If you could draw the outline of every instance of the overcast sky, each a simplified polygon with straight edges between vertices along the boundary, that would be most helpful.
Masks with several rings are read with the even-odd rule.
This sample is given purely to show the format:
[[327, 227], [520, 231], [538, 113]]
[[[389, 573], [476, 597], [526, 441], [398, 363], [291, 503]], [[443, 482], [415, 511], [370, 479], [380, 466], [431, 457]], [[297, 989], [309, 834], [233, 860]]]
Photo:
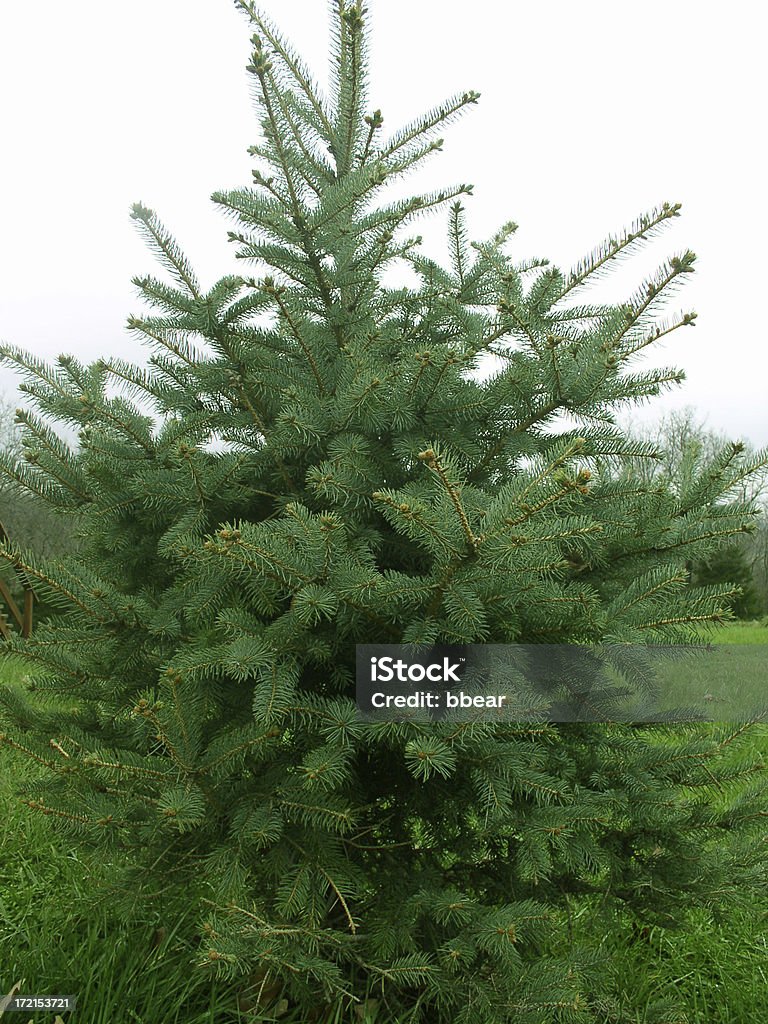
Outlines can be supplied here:
[[[682, 217], [616, 278], [593, 292], [593, 298], [619, 299], [668, 254], [690, 247], [699, 254], [698, 270], [670, 309], [696, 309], [698, 327], [673, 333], [653, 357], [654, 364], [682, 366], [688, 381], [672, 396], [656, 400], [641, 413], [647, 420], [674, 406], [693, 405], [710, 426], [761, 445], [768, 443], [768, 337], [759, 309], [765, 295], [763, 241], [768, 229], [765, 151], [765, 7], [742, 0], [724, 6], [688, 0], [555, 0], [447, 2], [443, 0], [370, 0], [373, 29], [370, 105], [382, 109], [389, 132], [460, 89], [478, 89], [483, 97], [461, 121], [445, 130], [446, 149], [409, 181], [414, 189], [466, 181], [476, 185], [468, 204], [472, 237], [485, 238], [508, 218], [520, 224], [513, 250], [521, 259], [541, 255], [566, 268], [604, 238], [663, 200], [683, 202]], [[245, 149], [259, 138], [246, 75], [250, 30], [229, 0], [131, 0], [131, 4], [90, 0], [3, 3], [0, 15], [0, 88], [2, 95], [0, 338], [51, 358], [68, 351], [87, 361], [108, 353], [142, 361], [146, 352], [124, 329], [126, 314], [141, 310], [130, 278], [156, 269], [127, 214], [136, 199], [154, 208], [179, 239], [206, 283], [241, 267], [225, 239], [229, 225], [208, 198], [212, 190], [249, 184], [251, 161]], [[265, 0], [261, 8], [275, 19], [325, 81], [328, 12], [324, 0]], [[421, 226], [430, 253], [441, 252], [443, 216]], [[15, 379], [0, 370], [0, 392], [11, 393]]]

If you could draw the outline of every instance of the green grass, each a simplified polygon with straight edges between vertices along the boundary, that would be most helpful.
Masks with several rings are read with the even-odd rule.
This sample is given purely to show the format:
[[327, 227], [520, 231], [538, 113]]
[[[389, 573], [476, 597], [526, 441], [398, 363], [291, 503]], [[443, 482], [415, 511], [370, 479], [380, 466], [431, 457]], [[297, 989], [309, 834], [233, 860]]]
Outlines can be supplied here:
[[[768, 626], [758, 622], [748, 623], [736, 622], [716, 629], [702, 630], [700, 647], [688, 649], [673, 646], [648, 649], [651, 653], [648, 681], [658, 687], [650, 707], [662, 712], [692, 708], [695, 714], [685, 713], [681, 720], [693, 721], [701, 718], [717, 722], [739, 722], [764, 720], [768, 715]], [[637, 708], [631, 700], [624, 709], [630, 721], [636, 717], [643, 702], [638, 701]], [[626, 679], [617, 668], [607, 666], [608, 677], [623, 685]]]
[[[4, 821], [0, 841], [0, 991], [7, 992], [19, 980], [25, 993], [77, 993], [80, 1009], [65, 1019], [84, 1024], [223, 1024], [270, 1019], [239, 1012], [238, 985], [218, 982], [204, 971], [190, 968], [196, 946], [194, 897], [150, 909], [143, 917], [122, 918], [98, 895], [109, 865], [74, 848], [41, 817], [31, 813], [14, 797], [15, 780], [22, 771], [26, 779], [34, 778], [25, 757], [0, 747], [0, 813]], [[687, 930], [673, 933], [653, 928], [636, 933], [621, 923], [597, 933], [587, 912], [574, 924], [592, 938], [601, 956], [614, 965], [626, 1020], [652, 1021], [665, 1000], [673, 1008], [664, 1020], [694, 1024], [744, 1024], [768, 1019], [768, 903], [768, 899], [748, 911], [736, 908], [720, 923], [701, 911], [691, 912]], [[709, 638], [719, 644], [768, 644], [768, 627], [741, 623], [728, 626]], [[744, 740], [755, 752], [768, 753], [768, 727], [757, 727]], [[21, 667], [0, 658], [0, 682], [20, 681]], [[352, 1012], [338, 1016], [326, 1024], [369, 1024]], [[18, 1020], [54, 1022], [51, 1014]], [[304, 1024], [289, 1014], [280, 1018], [283, 1024]], [[378, 1013], [375, 1024], [397, 1024]]]
[[652, 1021], [658, 1018], [662, 1008], [661, 1021], [678, 1024], [757, 1024], [768, 1018], [768, 904], [750, 910], [733, 910], [723, 921], [716, 921], [705, 911], [697, 909], [688, 912], [685, 930], [673, 931], [655, 927], [631, 929], [628, 922], [618, 922], [609, 930], [597, 930], [588, 911], [574, 925], [574, 934], [587, 943], [592, 936], [600, 958], [612, 965], [621, 1008], [620, 1021]]
[[731, 644], [764, 644], [768, 645], [768, 622], [739, 622], [729, 623], [721, 629], [709, 634], [714, 643]]

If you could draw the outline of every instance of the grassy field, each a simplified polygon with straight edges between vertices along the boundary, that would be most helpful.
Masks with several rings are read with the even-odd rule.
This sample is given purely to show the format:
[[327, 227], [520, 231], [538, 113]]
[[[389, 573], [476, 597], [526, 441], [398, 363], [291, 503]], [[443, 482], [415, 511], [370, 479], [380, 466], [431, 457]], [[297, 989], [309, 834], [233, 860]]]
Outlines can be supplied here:
[[729, 624], [722, 629], [705, 634], [713, 643], [719, 643], [741, 645], [768, 644], [768, 623], [753, 622], [749, 623], [736, 622]]
[[731, 722], [754, 720], [768, 713], [768, 627], [757, 622], [731, 624], [724, 628], [702, 634], [703, 648], [669, 660], [661, 656], [653, 662], [664, 697], [659, 705], [663, 708], [690, 707], [714, 721]]
[[[24, 993], [75, 993], [83, 1010], [67, 1018], [83, 1024], [222, 1024], [268, 1019], [239, 1010], [237, 986], [218, 982], [189, 966], [195, 950], [194, 898], [155, 908], [141, 918], [120, 917], [97, 893], [109, 867], [101, 859], [74, 850], [38, 815], [31, 814], [13, 795], [15, 780], [22, 770], [29, 779], [28, 760], [0, 746], [0, 810], [4, 825], [0, 838], [0, 994], [19, 982]], [[608, 934], [594, 936], [600, 955], [610, 961], [622, 983], [624, 1004], [642, 1021], [650, 1021], [665, 999], [672, 1008], [665, 1020], [691, 1024], [744, 1024], [768, 1020], [768, 897], [759, 907], [735, 909], [719, 923], [702, 912], [691, 913], [689, 928], [682, 934], [649, 928], [641, 938], [620, 923]], [[717, 643], [768, 644], [768, 628], [754, 624], [728, 626], [713, 637]], [[763, 756], [768, 755], [768, 726], [753, 729], [747, 741]], [[0, 682], [20, 678], [21, 668], [0, 660]], [[7, 1018], [25, 1024], [30, 1020], [53, 1021], [52, 1014], [30, 1018], [22, 1014]], [[589, 931], [590, 920], [587, 914], [573, 925]], [[351, 1013], [345, 1021], [366, 1024], [366, 1019]], [[282, 1024], [302, 1024], [289, 1016], [281, 1016]], [[396, 1024], [379, 1016], [375, 1024]]]

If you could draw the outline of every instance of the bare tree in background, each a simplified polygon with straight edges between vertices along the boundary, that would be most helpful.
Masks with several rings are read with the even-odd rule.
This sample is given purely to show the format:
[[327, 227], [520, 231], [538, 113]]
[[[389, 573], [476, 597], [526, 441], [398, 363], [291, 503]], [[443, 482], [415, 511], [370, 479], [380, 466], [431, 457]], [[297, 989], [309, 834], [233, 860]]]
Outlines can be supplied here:
[[[683, 489], [695, 466], [710, 461], [733, 440], [723, 432], [711, 429], [707, 424], [706, 417], [701, 417], [693, 407], [688, 407], [670, 412], [651, 424], [629, 424], [629, 429], [635, 438], [647, 441], [658, 447], [660, 456], [658, 460], [638, 459], [634, 472], [647, 480], [665, 480], [677, 493]], [[736, 498], [745, 501], [754, 501], [764, 507], [768, 501], [768, 467], [744, 477]], [[749, 451], [753, 446], [741, 441]]]
[[[15, 414], [14, 409], [11, 403], [7, 398], [0, 396], [0, 449], [7, 450], [11, 449], [20, 450], [20, 440], [15, 429], [14, 418]], [[6, 489], [6, 483], [0, 477], [0, 493]]]

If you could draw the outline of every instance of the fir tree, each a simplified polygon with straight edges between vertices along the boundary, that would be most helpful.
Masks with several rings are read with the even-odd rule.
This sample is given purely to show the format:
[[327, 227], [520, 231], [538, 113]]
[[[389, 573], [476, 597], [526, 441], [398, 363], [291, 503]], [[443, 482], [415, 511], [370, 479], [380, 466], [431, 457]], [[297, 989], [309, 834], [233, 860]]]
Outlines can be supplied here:
[[764, 613], [765, 609], [755, 585], [753, 573], [745, 549], [735, 543], [716, 550], [706, 559], [692, 567], [692, 581], [698, 586], [720, 583], [724, 580], [738, 585], [741, 591], [733, 597], [730, 607], [734, 617], [741, 619], [755, 619]]
[[[61, 609], [57, 617], [9, 646], [31, 666], [33, 689], [67, 699], [55, 707], [5, 687], [6, 741], [49, 769], [46, 782], [22, 786], [27, 804], [85, 842], [120, 851], [138, 898], [164, 885], [207, 884], [201, 964], [255, 980], [310, 1013], [376, 993], [406, 1020], [484, 1023], [609, 1020], [612, 969], [564, 937], [573, 907], [598, 895], [604, 908], [667, 924], [680, 923], [689, 904], [747, 898], [764, 876], [761, 782], [713, 808], [706, 797], [754, 767], [723, 755], [744, 728], [666, 730], [615, 725], [365, 723], [353, 704], [356, 642], [690, 642], [696, 626], [723, 618], [733, 590], [727, 584], [688, 589], [684, 563], [748, 527], [754, 509], [730, 496], [751, 465], [729, 446], [682, 493], [599, 472], [606, 461], [655, 454], [617, 428], [613, 410], [680, 382], [681, 371], [637, 369], [637, 356], [658, 339], [694, 322], [691, 312], [660, 321], [660, 309], [695, 264], [691, 251], [672, 257], [623, 304], [596, 304], [583, 297], [586, 288], [679, 215], [678, 204], [664, 204], [605, 242], [570, 272], [510, 255], [511, 222], [486, 241], [469, 242], [461, 185], [402, 200], [386, 199], [386, 186], [442, 148], [441, 129], [479, 98], [463, 91], [391, 135], [367, 98], [366, 12], [360, 0], [335, 0], [329, 95], [269, 21], [241, 0], [254, 32], [250, 67], [262, 129], [251, 185], [212, 196], [234, 223], [230, 237], [246, 270], [205, 287], [154, 212], [138, 203], [132, 214], [166, 274], [135, 279], [149, 310], [129, 323], [153, 350], [144, 367], [109, 358], [87, 366], [65, 355], [54, 366], [7, 346], [2, 357], [25, 376], [24, 457], [2, 459], [16, 486], [77, 521], [81, 544], [73, 555], [43, 561], [7, 544], [1, 558]], [[449, 225], [446, 265], [425, 257], [409, 229], [424, 213], [443, 209]], [[381, 272], [402, 260], [419, 275], [414, 287], [387, 287]], [[490, 353], [501, 367], [484, 381], [474, 371]], [[79, 442], [71, 446], [56, 425], [77, 429]], [[575, 426], [553, 427], [560, 412]]]

